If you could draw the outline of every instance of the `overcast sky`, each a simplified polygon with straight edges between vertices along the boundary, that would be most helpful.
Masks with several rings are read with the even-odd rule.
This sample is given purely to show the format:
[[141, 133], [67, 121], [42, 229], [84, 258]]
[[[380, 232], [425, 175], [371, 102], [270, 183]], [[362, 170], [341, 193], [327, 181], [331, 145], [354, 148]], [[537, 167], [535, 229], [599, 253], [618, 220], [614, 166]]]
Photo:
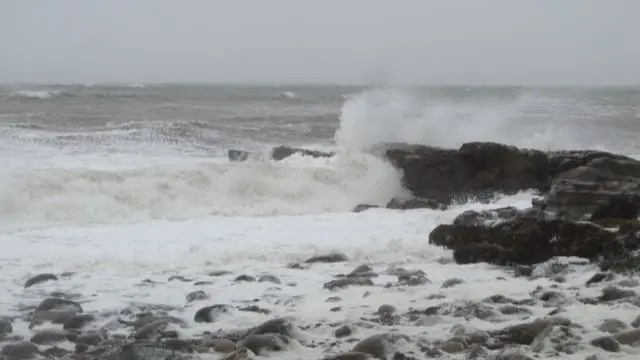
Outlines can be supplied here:
[[0, 82], [45, 82], [74, 83], [123, 82], [316, 82], [342, 83], [375, 82], [445, 84], [634, 85], [640, 84], [640, 1], [636, 0], [393, 0], [28, 0], [0, 0]]

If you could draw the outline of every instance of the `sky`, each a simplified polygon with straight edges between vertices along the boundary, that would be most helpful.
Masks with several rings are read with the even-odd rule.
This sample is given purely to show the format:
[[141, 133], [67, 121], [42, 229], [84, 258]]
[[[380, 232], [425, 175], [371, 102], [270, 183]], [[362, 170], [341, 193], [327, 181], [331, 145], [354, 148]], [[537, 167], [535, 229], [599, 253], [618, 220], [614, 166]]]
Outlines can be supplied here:
[[640, 0], [393, 0], [94, 0], [0, 0], [0, 82], [89, 83], [213, 82], [238, 83], [354, 83], [510, 85], [640, 85]]

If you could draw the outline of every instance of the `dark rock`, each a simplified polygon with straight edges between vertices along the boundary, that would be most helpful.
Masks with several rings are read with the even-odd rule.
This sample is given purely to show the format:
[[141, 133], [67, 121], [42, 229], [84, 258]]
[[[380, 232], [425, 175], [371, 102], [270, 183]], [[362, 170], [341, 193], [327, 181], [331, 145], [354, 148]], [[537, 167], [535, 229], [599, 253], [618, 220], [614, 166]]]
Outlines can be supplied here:
[[36, 357], [40, 352], [37, 346], [31, 342], [23, 341], [19, 341], [21, 342], [10, 343], [3, 346], [0, 354], [8, 360], [23, 360], [32, 359]]
[[206, 300], [209, 299], [209, 295], [204, 291], [202, 290], [198, 290], [190, 293], [186, 295], [186, 301], [189, 303], [196, 301]]
[[71, 311], [82, 314], [83, 310], [80, 304], [76, 302], [61, 298], [54, 297], [50, 298], [47, 298], [44, 300], [37, 306], [36, 311]]
[[512, 194], [528, 189], [547, 189], [549, 185], [549, 160], [546, 154], [540, 151], [518, 149], [514, 147], [495, 143], [470, 142], [464, 144], [457, 150], [445, 149], [416, 145], [406, 145], [388, 146], [386, 156], [394, 165], [402, 170], [405, 185], [416, 197], [432, 199], [441, 204], [450, 204], [453, 200], [469, 198], [489, 198], [497, 193]]
[[436, 200], [426, 199], [414, 198], [412, 199], [406, 200], [392, 199], [386, 206], [386, 208], [391, 209], [401, 210], [424, 209], [436, 209], [441, 210], [445, 208]]
[[239, 342], [238, 346], [245, 347], [252, 351], [254, 353], [258, 355], [264, 350], [271, 351], [279, 351], [283, 350], [286, 346], [286, 342], [281, 335], [273, 334], [251, 334]]
[[600, 272], [593, 275], [586, 283], [587, 286], [604, 281], [609, 280], [613, 280], [614, 276], [613, 274]]
[[358, 353], [365, 353], [371, 355], [377, 359], [381, 359], [383, 360], [387, 359], [387, 355], [390, 351], [389, 343], [387, 334], [380, 334], [371, 336], [362, 340], [357, 344], [355, 346], [352, 351]]
[[42, 352], [42, 355], [47, 359], [59, 358], [63, 358], [64, 356], [68, 355], [69, 351], [68, 350], [57, 347], [54, 347], [56, 346], [46, 349]]
[[618, 288], [614, 286], [608, 286], [602, 289], [602, 294], [599, 299], [601, 302], [613, 301], [622, 299], [636, 296], [635, 291], [631, 290], [623, 290]]
[[268, 275], [263, 275], [259, 277], [258, 282], [262, 283], [267, 282], [273, 283], [276, 284], [280, 284], [282, 283], [280, 279], [276, 276], [275, 275], [267, 274]]
[[281, 160], [295, 154], [317, 158], [324, 158], [331, 157], [335, 155], [334, 153], [311, 150], [299, 148], [295, 148], [286, 146], [280, 146], [272, 148], [271, 158], [274, 160]]
[[610, 334], [618, 333], [628, 328], [628, 325], [623, 322], [623, 321], [616, 319], [606, 319], [602, 321], [602, 322], [598, 327], [599, 330], [603, 332], [612, 333]]
[[194, 321], [198, 323], [211, 323], [215, 321], [221, 314], [229, 312], [229, 306], [222, 304], [217, 304], [202, 308], [197, 311], [194, 316]]
[[387, 304], [380, 305], [377, 311], [378, 314], [391, 314], [395, 313], [397, 309], [396, 308], [395, 306]]
[[600, 337], [592, 340], [591, 343], [592, 346], [597, 347], [609, 352], [619, 352], [620, 350], [620, 344], [614, 339], [610, 336], [606, 336], [604, 337]]
[[76, 340], [77, 345], [78, 344], [83, 344], [91, 346], [96, 346], [101, 343], [104, 339], [104, 338], [101, 333], [97, 332], [91, 332], [89, 333], [83, 334], [79, 336]]
[[640, 315], [639, 315], [631, 322], [631, 326], [635, 328], [640, 328]]
[[464, 280], [457, 278], [452, 278], [444, 281], [441, 287], [442, 288], [448, 288], [453, 287], [460, 284], [464, 283]]
[[512, 264], [523, 264], [527, 265], [541, 263], [559, 256], [573, 256], [595, 260], [601, 257], [608, 258], [617, 256], [640, 247], [640, 243], [631, 243], [619, 241], [616, 234], [589, 223], [576, 223], [560, 220], [540, 220], [520, 217], [515, 219], [490, 226], [441, 225], [435, 228], [429, 235], [429, 243], [445, 247], [453, 250], [454, 259], [460, 264], [483, 262], [501, 265]]
[[373, 270], [370, 266], [365, 264], [362, 264], [358, 266], [348, 274], [345, 276], [350, 277], [374, 277], [378, 275], [373, 272]]
[[212, 281], [202, 280], [201, 281], [197, 281], [192, 284], [195, 286], [203, 286], [212, 285], [213, 283]]
[[50, 273], [43, 273], [30, 278], [25, 282], [24, 288], [28, 288], [35, 285], [43, 283], [49, 281], [57, 281], [58, 279], [59, 278], [55, 275]]
[[629, 158], [623, 159], [599, 158], [564, 172], [554, 178], [549, 191], [544, 199], [545, 208], [550, 211], [562, 213], [565, 218], [571, 220], [578, 220], [590, 217], [596, 221], [610, 216], [627, 218], [633, 218], [632, 213], [637, 211], [640, 200], [640, 162]]
[[374, 359], [376, 358], [372, 355], [367, 353], [359, 352], [346, 352], [348, 353], [344, 353], [324, 358], [326, 359], [324, 360], [369, 360]]
[[95, 316], [88, 314], [77, 314], [79, 315], [74, 315], [69, 318], [64, 322], [63, 329], [66, 330], [79, 330], [83, 328], [87, 324], [91, 322], [95, 321]]
[[536, 337], [547, 328], [556, 325], [562, 325], [566, 326], [570, 324], [568, 320], [560, 318], [551, 318], [538, 319], [531, 322], [511, 326], [493, 333], [492, 335], [504, 343], [526, 345], [531, 345]]
[[252, 306], [247, 306], [238, 308], [239, 311], [252, 312], [264, 314], [266, 315], [271, 313], [271, 311], [267, 309], [262, 308], [256, 305], [250, 305]]
[[243, 151], [239, 150], [229, 149], [228, 152], [228, 157], [230, 161], [244, 161], [248, 159], [251, 153], [247, 151]]
[[149, 323], [148, 323], [141, 327], [137, 329], [134, 335], [136, 340], [154, 340], [159, 337], [160, 334], [166, 329], [170, 322], [167, 318], [162, 318]]
[[454, 225], [479, 226], [489, 225], [500, 221], [512, 219], [521, 214], [520, 210], [514, 207], [504, 207], [495, 209], [478, 211], [474, 210], [468, 210], [463, 212], [456, 217], [453, 222]]
[[189, 282], [193, 281], [193, 279], [187, 278], [183, 276], [179, 275], [174, 275], [170, 277], [169, 278], [168, 280], [169, 282], [174, 281]]
[[32, 324], [36, 325], [41, 324], [48, 321], [54, 324], [64, 324], [72, 318], [78, 314], [74, 311], [65, 310], [61, 311], [51, 310], [35, 310], [31, 315], [30, 319]]
[[532, 314], [531, 310], [528, 309], [523, 307], [519, 307], [514, 305], [505, 305], [501, 307], [500, 306], [499, 310], [502, 314], [507, 315], [514, 315], [519, 314], [526, 315], [530, 315]]
[[267, 321], [259, 325], [251, 330], [249, 334], [253, 335], [270, 334], [278, 334], [287, 337], [291, 337], [294, 326], [288, 319], [282, 318], [276, 318]]
[[354, 213], [358, 213], [371, 209], [375, 208], [379, 208], [381, 207], [377, 205], [363, 204], [359, 204], [352, 210]]
[[41, 345], [52, 344], [77, 338], [73, 333], [64, 330], [54, 329], [49, 329], [45, 330], [41, 330], [36, 332], [30, 339], [31, 343], [37, 344]]
[[216, 277], [227, 275], [233, 274], [232, 273], [232, 272], [225, 270], [215, 270], [217, 271], [212, 271], [208, 273], [209, 276]]
[[339, 288], [344, 288], [350, 286], [373, 286], [374, 284], [372, 280], [368, 278], [340, 278], [342, 279], [333, 280], [326, 283], [323, 286], [324, 289], [333, 290]]
[[244, 274], [236, 277], [233, 281], [236, 282], [254, 282], [256, 281], [255, 277]]
[[4, 339], [5, 337], [13, 332], [13, 328], [12, 323], [9, 319], [0, 317], [0, 340]]
[[347, 325], [343, 325], [339, 327], [334, 331], [334, 336], [337, 338], [341, 338], [349, 336], [353, 333], [353, 331], [351, 327]]
[[344, 254], [340, 253], [332, 253], [334, 254], [321, 255], [315, 256], [305, 260], [305, 263], [332, 263], [343, 262], [348, 261], [348, 257]]
[[629, 330], [622, 332], [618, 333], [614, 335], [614, 339], [621, 344], [628, 345], [636, 344], [636, 343], [640, 342], [640, 328], [636, 328], [636, 329]]

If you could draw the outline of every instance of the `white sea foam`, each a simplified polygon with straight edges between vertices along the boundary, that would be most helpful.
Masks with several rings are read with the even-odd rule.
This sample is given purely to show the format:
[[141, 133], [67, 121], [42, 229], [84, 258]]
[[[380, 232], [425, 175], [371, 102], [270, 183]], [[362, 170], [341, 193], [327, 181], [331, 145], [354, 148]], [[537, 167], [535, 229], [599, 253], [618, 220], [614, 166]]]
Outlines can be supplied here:
[[139, 165], [134, 168], [34, 168], [5, 171], [0, 180], [0, 224], [4, 227], [35, 225], [104, 223], [127, 223], [155, 219], [187, 219], [215, 215], [253, 215], [302, 214], [332, 212], [348, 212], [361, 203], [383, 205], [403, 192], [398, 172], [387, 162], [366, 154], [350, 152], [326, 159], [312, 159], [300, 156], [293, 156], [280, 162], [264, 161], [231, 162], [216, 160], [185, 161], [181, 163], [171, 162], [149, 166]]
[[48, 90], [18, 90], [20, 91], [15, 91], [10, 94], [9, 98], [20, 99], [24, 99], [41, 100], [50, 99], [59, 95], [64, 94], [60, 91]]

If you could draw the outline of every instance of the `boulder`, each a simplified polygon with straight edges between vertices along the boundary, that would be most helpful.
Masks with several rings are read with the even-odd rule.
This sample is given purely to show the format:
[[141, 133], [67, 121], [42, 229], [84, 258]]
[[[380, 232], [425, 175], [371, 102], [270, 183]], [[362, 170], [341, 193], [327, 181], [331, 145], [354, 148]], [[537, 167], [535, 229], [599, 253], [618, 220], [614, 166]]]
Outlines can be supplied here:
[[[278, 161], [295, 154], [317, 158], [325, 158], [334, 156], [335, 153], [292, 147], [281, 145], [282, 146], [272, 147], [270, 155], [270, 159]], [[244, 161], [248, 159], [252, 156], [251, 152], [242, 150], [230, 149], [226, 152], [230, 161]]]
[[601, 259], [605, 262], [609, 259], [624, 258], [633, 251], [640, 248], [640, 242], [634, 232], [622, 228], [616, 233], [590, 223], [579, 223], [556, 219], [547, 219], [520, 216], [491, 225], [447, 224], [436, 227], [429, 235], [429, 243], [445, 247], [454, 251], [453, 255], [456, 262], [461, 264], [483, 262], [501, 265], [514, 264], [528, 265], [544, 262], [556, 256], [574, 256], [594, 260]]
[[449, 204], [457, 200], [464, 200], [470, 198], [489, 199], [497, 193], [512, 194], [528, 189], [547, 190], [550, 180], [548, 156], [543, 152], [535, 150], [522, 150], [515, 147], [489, 142], [472, 142], [463, 144], [459, 149], [445, 149], [419, 145], [400, 145], [396, 147], [387, 148], [385, 155], [395, 166], [402, 170], [404, 185], [417, 197], [431, 199], [443, 204]]

